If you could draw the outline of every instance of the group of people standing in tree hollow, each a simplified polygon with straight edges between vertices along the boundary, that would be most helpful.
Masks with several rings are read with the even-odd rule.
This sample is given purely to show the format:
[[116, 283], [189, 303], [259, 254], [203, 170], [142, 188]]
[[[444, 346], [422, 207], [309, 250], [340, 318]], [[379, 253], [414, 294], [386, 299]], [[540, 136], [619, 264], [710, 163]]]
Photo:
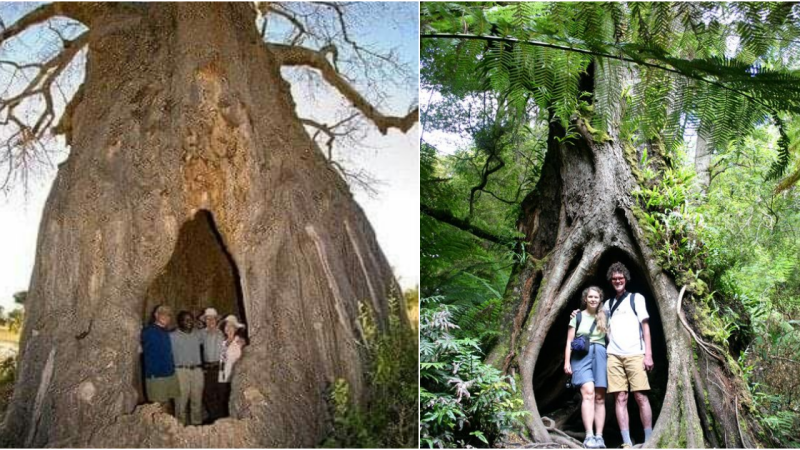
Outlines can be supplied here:
[[630, 272], [622, 263], [616, 262], [609, 267], [607, 277], [615, 292], [613, 297], [601, 304], [603, 291], [595, 286], [587, 287], [582, 294], [581, 310], [572, 311], [567, 338], [564, 369], [565, 373], [572, 376], [571, 384], [582, 392], [581, 413], [586, 435], [583, 446], [587, 448], [606, 448], [603, 436], [606, 392], [615, 396], [615, 411], [623, 442], [622, 448], [631, 448], [633, 444], [631, 440], [627, 407], [629, 390], [639, 407], [641, 421], [644, 427], [645, 441], [649, 440], [652, 430], [652, 412], [647, 393], [650, 389], [647, 373], [654, 367], [650, 335], [649, 316], [643, 295], [626, 291], [626, 285], [630, 278]]
[[243, 348], [246, 344], [245, 327], [235, 315], [229, 315], [220, 321], [217, 311], [208, 307], [198, 319], [205, 327], [196, 330], [196, 320], [192, 313], [181, 310], [177, 315], [177, 329], [172, 329], [172, 311], [169, 306], [161, 305], [154, 309], [151, 323], [143, 328], [141, 335], [146, 396], [149, 402], [159, 402], [167, 413], [172, 413], [173, 409], [179, 422], [184, 425], [198, 425], [211, 423], [220, 418], [229, 416], [230, 381], [234, 366], [241, 356]]

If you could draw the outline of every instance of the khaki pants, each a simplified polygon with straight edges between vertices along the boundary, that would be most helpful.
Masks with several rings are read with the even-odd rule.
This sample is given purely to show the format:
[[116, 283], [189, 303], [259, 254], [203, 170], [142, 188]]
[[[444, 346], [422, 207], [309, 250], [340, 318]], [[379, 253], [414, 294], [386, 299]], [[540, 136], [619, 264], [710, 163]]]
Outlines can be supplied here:
[[188, 403], [190, 410], [190, 425], [200, 425], [202, 422], [202, 398], [204, 381], [202, 368], [198, 367], [196, 368], [176, 368], [176, 372], [181, 392], [176, 405], [176, 416], [181, 424], [186, 425], [187, 421], [186, 412]]

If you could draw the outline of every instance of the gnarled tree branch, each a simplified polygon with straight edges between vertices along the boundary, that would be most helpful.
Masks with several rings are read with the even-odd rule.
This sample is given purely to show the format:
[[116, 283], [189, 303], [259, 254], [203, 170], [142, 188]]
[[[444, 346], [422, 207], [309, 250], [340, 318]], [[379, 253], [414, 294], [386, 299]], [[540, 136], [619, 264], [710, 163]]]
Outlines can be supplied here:
[[100, 2], [55, 2], [40, 6], [29, 12], [23, 16], [14, 23], [0, 32], [0, 43], [4, 42], [20, 34], [31, 27], [44, 23], [56, 17], [64, 17], [79, 21], [88, 26], [93, 18], [119, 6], [112, 3]]
[[382, 134], [386, 134], [389, 128], [396, 128], [405, 134], [417, 122], [419, 117], [419, 107], [402, 117], [396, 116], [387, 116], [381, 113], [350, 84], [334, 67], [326, 57], [330, 50], [329, 46], [319, 51], [303, 47], [280, 44], [267, 44], [268, 49], [272, 52], [280, 65], [285, 66], [303, 66], [319, 70], [324, 80], [339, 91], [361, 114], [375, 124]]
[[462, 219], [457, 218], [450, 212], [433, 208], [421, 203], [420, 208], [421, 212], [441, 222], [446, 223], [462, 230], [470, 233], [477, 237], [508, 247], [513, 247], [513, 242], [509, 243], [509, 239], [498, 236], [488, 231], [482, 229]]
[[[295, 45], [301, 42], [302, 38], [307, 35], [314, 38], [319, 38], [316, 34], [310, 31], [306, 25], [301, 22], [301, 20], [290, 11], [282, 3], [270, 2], [264, 2], [257, 5], [258, 11], [266, 17], [270, 14], [274, 14], [281, 17], [290, 23], [295, 29], [295, 33], [290, 42], [291, 45]], [[266, 19], [261, 30], [262, 37], [266, 36], [267, 23]]]
[[[0, 184], [0, 190], [6, 190], [15, 173], [19, 175], [25, 183], [28, 178], [28, 172], [41, 163], [50, 163], [48, 152], [42, 141], [53, 128], [56, 117], [56, 107], [53, 97], [53, 89], [58, 88], [57, 80], [79, 52], [87, 45], [89, 32], [85, 31], [74, 39], [69, 39], [57, 30], [54, 30], [61, 41], [63, 49], [47, 61], [24, 63], [12, 60], [0, 60], [0, 67], [10, 68], [11, 74], [9, 86], [0, 95], [0, 124], [6, 132], [0, 145], [0, 165], [4, 166], [5, 177]], [[44, 23], [53, 17], [63, 15], [59, 4], [51, 5], [36, 9], [23, 17], [10, 27], [3, 31], [3, 39], [12, 38], [29, 27]]]

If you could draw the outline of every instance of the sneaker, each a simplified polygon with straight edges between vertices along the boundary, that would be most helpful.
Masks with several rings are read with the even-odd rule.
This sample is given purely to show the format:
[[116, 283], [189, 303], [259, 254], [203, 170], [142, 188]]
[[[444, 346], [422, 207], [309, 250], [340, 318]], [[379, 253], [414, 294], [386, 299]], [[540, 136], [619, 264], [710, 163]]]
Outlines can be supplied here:
[[621, 448], [626, 449], [630, 449], [633, 447], [630, 444], [624, 443], [621, 446]]
[[606, 447], [604, 440], [602, 436], [595, 436], [594, 439], [594, 448], [601, 449], [605, 449]]
[[595, 445], [595, 437], [593, 436], [587, 436], [584, 441], [583, 444], [583, 448], [592, 449], [598, 448]]

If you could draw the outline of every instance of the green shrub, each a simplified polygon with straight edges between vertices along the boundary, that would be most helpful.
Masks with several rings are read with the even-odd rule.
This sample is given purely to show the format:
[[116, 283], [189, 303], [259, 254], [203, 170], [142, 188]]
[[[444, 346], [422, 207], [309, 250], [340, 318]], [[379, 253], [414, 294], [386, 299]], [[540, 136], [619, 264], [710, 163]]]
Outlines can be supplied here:
[[[504, 375], [494, 367], [483, 363], [477, 339], [469, 338], [456, 339], [451, 332], [459, 327], [453, 323], [450, 307], [440, 304], [433, 308], [422, 308], [420, 324], [420, 364], [421, 444], [431, 447], [491, 447], [504, 431], [512, 429], [527, 412], [522, 410], [523, 403], [516, 390], [513, 378]], [[439, 301], [435, 298], [422, 301]]]
[[0, 417], [1, 419], [4, 415], [12, 394], [16, 377], [17, 360], [17, 356], [11, 356], [0, 362]]
[[402, 323], [397, 302], [391, 300], [389, 326], [385, 333], [379, 333], [366, 307], [361, 307], [360, 322], [366, 338], [369, 368], [367, 381], [371, 395], [363, 408], [351, 399], [350, 387], [345, 380], [337, 380], [329, 393], [329, 402], [333, 419], [332, 431], [320, 446], [330, 448], [418, 448], [417, 430], [419, 409], [418, 402], [418, 343], [415, 329]]

